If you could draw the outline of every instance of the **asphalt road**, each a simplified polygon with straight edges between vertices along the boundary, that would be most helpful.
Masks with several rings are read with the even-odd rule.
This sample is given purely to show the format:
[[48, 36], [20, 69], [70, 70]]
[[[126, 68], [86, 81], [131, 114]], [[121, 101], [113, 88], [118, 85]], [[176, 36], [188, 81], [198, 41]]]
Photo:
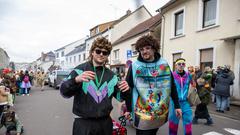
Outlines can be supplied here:
[[[17, 96], [15, 107], [15, 109], [20, 119], [24, 126], [25, 131], [24, 135], [71, 135], [72, 131], [73, 116], [71, 110], [72, 112], [72, 99], [65, 99], [60, 95], [59, 91], [52, 88], [46, 87], [46, 91], [42, 91], [38, 88], [33, 88], [31, 92], [31, 96]], [[211, 126], [207, 126], [203, 124], [206, 121], [200, 120], [198, 125], [193, 125], [193, 135], [240, 135], [240, 121], [225, 117], [214, 114], [212, 114], [213, 119], [215, 124]], [[119, 116], [120, 108], [121, 104], [117, 103], [115, 100], [113, 101], [114, 109], [111, 114], [113, 119], [117, 119]], [[166, 124], [159, 129], [158, 135], [168, 135], [168, 124]], [[135, 134], [135, 130], [130, 126], [127, 126], [128, 134], [133, 135]], [[183, 135], [182, 127], [180, 123], [179, 131], [179, 135]], [[0, 131], [0, 135], [3, 135], [5, 130], [3, 127]]]

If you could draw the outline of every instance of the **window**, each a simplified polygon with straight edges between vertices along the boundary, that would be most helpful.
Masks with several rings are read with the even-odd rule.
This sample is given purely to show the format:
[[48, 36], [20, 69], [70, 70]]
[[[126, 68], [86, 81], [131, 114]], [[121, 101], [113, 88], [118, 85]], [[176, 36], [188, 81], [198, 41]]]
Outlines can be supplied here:
[[56, 58], [59, 58], [59, 53], [56, 53]]
[[217, 0], [203, 0], [203, 28], [214, 25], [216, 24], [216, 20], [217, 8]]
[[69, 58], [70, 64], [72, 61], [72, 57]]
[[66, 57], [66, 62], [68, 62], [68, 57]]
[[182, 53], [176, 53], [172, 54], [173, 56], [173, 72], [175, 69], [175, 62], [177, 59], [182, 57]]
[[138, 54], [138, 52], [135, 48], [135, 44], [132, 44], [131, 46], [132, 52], [132, 56], [137, 56]]
[[73, 59], [74, 63], [76, 62], [76, 57], [75, 55]]
[[206, 66], [210, 66], [212, 69], [213, 65], [213, 48], [208, 48], [210, 49], [204, 49], [200, 50], [200, 67], [202, 71]]
[[61, 52], [61, 57], [65, 56], [64, 55], [64, 51]]
[[109, 35], [106, 35], [105, 38], [108, 39], [109, 39]]
[[97, 27], [96, 30], [96, 34], [100, 33], [99, 32], [99, 27]]
[[84, 52], [83, 54], [83, 60], [87, 59], [86, 58], [86, 56]]
[[184, 34], [183, 33], [183, 10], [182, 10], [179, 12], [175, 13], [175, 28], [174, 35], [177, 36]]
[[81, 53], [79, 56], [79, 63], [81, 60]]
[[185, 33], [184, 27], [185, 29], [185, 7], [182, 7], [172, 12], [171, 23], [171, 38], [174, 39], [179, 37], [183, 37]]
[[117, 60], [119, 59], [119, 49], [115, 50], [114, 51], [114, 59]]

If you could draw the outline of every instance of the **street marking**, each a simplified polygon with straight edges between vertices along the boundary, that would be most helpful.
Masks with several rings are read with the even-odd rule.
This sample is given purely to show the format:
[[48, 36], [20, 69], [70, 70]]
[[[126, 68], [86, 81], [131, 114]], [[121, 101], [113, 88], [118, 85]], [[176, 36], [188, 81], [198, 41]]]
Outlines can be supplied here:
[[224, 135], [217, 132], [209, 132], [201, 135]]
[[236, 135], [240, 135], [240, 130], [238, 130], [230, 128], [224, 128], [224, 130], [232, 134]]
[[235, 119], [224, 116], [216, 115], [217, 114], [212, 114], [210, 115], [218, 118], [230, 120], [235, 122], [240, 123], [240, 121]]

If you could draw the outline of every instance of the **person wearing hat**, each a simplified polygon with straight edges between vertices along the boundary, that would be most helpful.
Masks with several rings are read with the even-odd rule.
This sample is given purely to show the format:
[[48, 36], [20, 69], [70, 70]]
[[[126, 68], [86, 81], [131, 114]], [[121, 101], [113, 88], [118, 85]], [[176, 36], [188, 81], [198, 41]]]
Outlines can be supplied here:
[[[229, 70], [229, 74], [233, 81], [234, 81], [235, 77], [234, 73], [231, 69], [231, 66], [229, 65], [225, 65], [223, 66]], [[227, 100], [227, 104], [226, 109], [228, 111], [230, 111], [230, 95]]]
[[217, 75], [215, 83], [216, 83], [214, 90], [213, 89], [212, 93], [215, 94], [216, 98], [216, 109], [217, 107], [216, 111], [219, 112], [224, 113], [224, 111], [228, 106], [227, 107], [228, 101], [229, 96], [230, 98], [230, 85], [234, 84], [233, 83], [233, 78], [229, 72], [230, 72], [229, 68], [225, 66], [221, 72]]
[[198, 88], [197, 89], [199, 97], [201, 101], [201, 103], [196, 106], [195, 115], [192, 122], [194, 124], [198, 124], [198, 119], [205, 119], [208, 121], [204, 124], [207, 125], [212, 125], [213, 123], [213, 121], [208, 111], [207, 105], [210, 103], [211, 99], [211, 90], [212, 72], [211, 68], [207, 66], [208, 67], [205, 67], [204, 71], [201, 75], [200, 78], [197, 79]]
[[[174, 81], [176, 85], [178, 94], [179, 104], [180, 102], [180, 107], [182, 111], [182, 119], [184, 135], [191, 135], [192, 133], [192, 110], [190, 105], [187, 99], [188, 95], [188, 91], [190, 86], [190, 83], [194, 88], [196, 85], [193, 78], [192, 77], [191, 73], [185, 70], [186, 65], [185, 60], [186, 59], [180, 58], [175, 61], [176, 72], [175, 70], [173, 73]], [[173, 102], [169, 102], [171, 103], [169, 118], [169, 134], [172, 135], [177, 135], [179, 122], [179, 118], [176, 115], [173, 107], [171, 107], [175, 105], [174, 104]]]
[[16, 113], [10, 106], [6, 106], [4, 109], [3, 115], [1, 117], [0, 129], [4, 126], [6, 129], [6, 135], [11, 135], [11, 131], [16, 131], [16, 135], [20, 135], [22, 134], [24, 129], [23, 130], [23, 126]]
[[122, 99], [126, 100], [130, 94], [129, 93], [129, 87], [127, 81], [119, 81], [117, 75], [115, 74], [109, 69], [106, 66], [112, 47], [111, 43], [104, 37], [101, 37], [96, 39], [93, 43], [89, 53], [89, 61], [79, 65], [71, 72], [67, 80], [63, 82], [60, 88], [60, 91], [63, 97], [67, 98], [74, 97], [73, 106], [73, 113], [75, 117], [72, 134], [75, 135], [112, 135], [113, 126], [112, 121], [110, 114], [113, 108], [112, 103], [113, 96], [119, 100]]
[[168, 112], [169, 108], [170, 96], [173, 100], [176, 115], [180, 118], [182, 113], [178, 101], [178, 97], [172, 74], [169, 66], [166, 60], [163, 59], [159, 53], [160, 49], [160, 46], [158, 42], [153, 36], [149, 35], [145, 35], [138, 39], [136, 43], [135, 49], [140, 53], [136, 61], [129, 67], [126, 79], [132, 91], [132, 97], [131, 101], [132, 105], [126, 108], [128, 109], [125, 115], [127, 115], [131, 112], [132, 117], [134, 125], [136, 129], [136, 135], [156, 135], [158, 129], [168, 121]]

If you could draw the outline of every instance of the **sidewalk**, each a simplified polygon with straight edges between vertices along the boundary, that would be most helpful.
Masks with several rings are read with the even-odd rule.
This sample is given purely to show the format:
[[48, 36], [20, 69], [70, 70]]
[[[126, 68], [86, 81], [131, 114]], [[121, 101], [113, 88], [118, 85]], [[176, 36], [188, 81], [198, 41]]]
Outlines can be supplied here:
[[[238, 101], [231, 101], [230, 110], [231, 111], [224, 111], [224, 113], [216, 112], [216, 105], [213, 103], [209, 104], [208, 107], [208, 108], [210, 115], [212, 114], [221, 116], [229, 118], [236, 120], [239, 120], [240, 122], [240, 102]], [[193, 109], [195, 112], [195, 107]]]

